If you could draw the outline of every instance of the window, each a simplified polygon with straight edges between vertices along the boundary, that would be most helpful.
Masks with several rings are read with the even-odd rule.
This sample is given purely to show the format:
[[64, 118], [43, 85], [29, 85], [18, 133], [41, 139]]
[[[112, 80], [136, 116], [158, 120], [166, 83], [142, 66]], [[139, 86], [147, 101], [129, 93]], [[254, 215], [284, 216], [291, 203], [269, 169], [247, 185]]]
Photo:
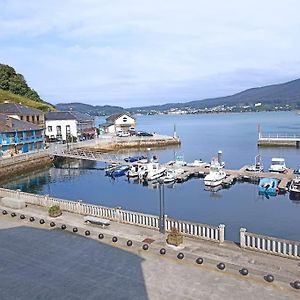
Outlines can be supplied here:
[[48, 126], [48, 132], [52, 132], [52, 126]]
[[71, 131], [70, 130], [70, 125], [66, 125], [66, 134], [69, 135], [70, 135]]
[[38, 114], [36, 117], [37, 122], [39, 122], [40, 121], [39, 116]]
[[23, 116], [20, 116], [20, 120], [23, 120]]
[[128, 119], [126, 119], [128, 118], [124, 116], [123, 118], [123, 122], [126, 123]]
[[56, 126], [57, 134], [57, 135], [61, 135], [61, 126]]
[[30, 116], [26, 116], [26, 121], [29, 122], [30, 122]]

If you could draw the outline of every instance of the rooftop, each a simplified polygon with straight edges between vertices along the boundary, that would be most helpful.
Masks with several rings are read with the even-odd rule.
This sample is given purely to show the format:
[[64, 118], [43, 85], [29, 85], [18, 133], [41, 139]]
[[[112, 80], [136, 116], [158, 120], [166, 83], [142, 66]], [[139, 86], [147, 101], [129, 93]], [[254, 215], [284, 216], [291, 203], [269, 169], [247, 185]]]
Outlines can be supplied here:
[[113, 122], [119, 118], [120, 117], [124, 115], [125, 115], [131, 118], [135, 119], [130, 113], [126, 112], [119, 112], [121, 113], [117, 113], [113, 114], [106, 118], [107, 123], [109, 123]]
[[76, 117], [72, 114], [74, 113], [68, 112], [48, 112], [45, 116], [45, 120], [76, 120]]
[[19, 131], [38, 130], [43, 130], [39, 126], [29, 122], [19, 120], [8, 116], [4, 114], [0, 113], [0, 132], [10, 132]]
[[26, 114], [30, 115], [35, 114], [44, 114], [42, 111], [37, 109], [21, 105], [22, 104], [13, 103], [9, 103], [9, 102], [7, 103], [0, 103], [0, 113], [9, 114], [15, 114], [17, 115], [22, 114]]

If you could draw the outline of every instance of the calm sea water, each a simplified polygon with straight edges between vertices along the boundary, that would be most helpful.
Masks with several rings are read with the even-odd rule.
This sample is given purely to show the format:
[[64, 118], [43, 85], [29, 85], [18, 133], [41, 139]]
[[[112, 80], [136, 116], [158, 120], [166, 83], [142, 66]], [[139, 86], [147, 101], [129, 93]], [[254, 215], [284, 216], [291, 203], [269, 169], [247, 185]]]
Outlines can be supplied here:
[[[262, 148], [258, 149], [256, 145], [258, 123], [263, 132], [284, 133], [300, 133], [300, 117], [293, 112], [262, 113], [186, 115], [141, 116], [137, 117], [138, 129], [153, 132], [172, 135], [175, 124], [177, 134], [182, 140], [181, 147], [170, 148], [161, 150], [151, 149], [151, 153], [159, 156], [161, 162], [173, 160], [176, 154], [184, 155], [186, 162], [201, 158], [208, 162], [219, 150], [223, 150], [223, 156], [227, 168], [239, 168], [254, 161], [254, 155], [261, 153], [264, 165], [267, 169], [272, 157], [284, 157], [289, 167], [296, 167], [300, 162], [300, 150], [295, 148]], [[224, 189], [214, 193], [204, 190], [203, 179], [192, 179], [184, 183], [165, 187], [166, 214], [174, 218], [188, 220], [215, 225], [222, 223], [226, 225], [226, 239], [238, 241], [240, 227], [244, 227], [253, 232], [300, 241], [300, 232], [298, 225], [300, 214], [300, 202], [290, 200], [288, 194], [268, 198], [258, 195], [257, 185], [249, 183], [237, 183], [229, 189]], [[43, 171], [33, 173], [21, 178], [14, 179], [5, 187], [43, 194], [49, 194], [56, 197], [77, 200], [113, 207], [120, 206], [125, 209], [140, 211], [153, 214], [159, 214], [159, 194], [156, 186], [144, 186], [123, 177], [113, 180], [105, 176], [100, 163], [71, 161], [62, 165], [58, 168], [53, 167]], [[98, 122], [103, 121], [99, 117]]]

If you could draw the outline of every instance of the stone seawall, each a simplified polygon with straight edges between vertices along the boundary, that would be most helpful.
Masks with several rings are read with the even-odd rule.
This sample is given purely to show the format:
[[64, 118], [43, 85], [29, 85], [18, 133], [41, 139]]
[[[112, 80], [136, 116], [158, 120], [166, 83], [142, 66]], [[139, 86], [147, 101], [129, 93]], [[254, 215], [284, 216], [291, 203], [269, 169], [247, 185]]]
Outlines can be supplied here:
[[49, 155], [48, 151], [43, 151], [39, 152], [31, 153], [19, 155], [11, 158], [1, 159], [0, 162], [0, 179], [7, 179], [9, 176], [23, 174], [27, 172], [33, 171], [46, 166], [51, 165], [52, 161]]

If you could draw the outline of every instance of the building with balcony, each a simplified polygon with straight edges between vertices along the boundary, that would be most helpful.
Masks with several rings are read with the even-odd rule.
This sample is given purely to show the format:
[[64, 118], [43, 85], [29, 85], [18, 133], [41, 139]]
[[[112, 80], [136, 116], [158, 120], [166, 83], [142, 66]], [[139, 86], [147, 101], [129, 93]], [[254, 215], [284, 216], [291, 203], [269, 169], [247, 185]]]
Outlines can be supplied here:
[[76, 141], [78, 136], [78, 132], [77, 127], [78, 122], [73, 114], [69, 112], [48, 112], [45, 116], [45, 135], [48, 141]]
[[20, 104], [14, 103], [6, 102], [4, 103], [0, 103], [0, 113], [2, 113], [10, 117], [23, 121], [30, 122], [37, 125], [41, 127], [44, 127], [45, 122], [44, 113], [43, 111], [33, 108], [24, 106]]
[[37, 125], [29, 122], [19, 120], [0, 113], [0, 155], [11, 155], [19, 153], [26, 153], [35, 150], [44, 148], [44, 129]]

